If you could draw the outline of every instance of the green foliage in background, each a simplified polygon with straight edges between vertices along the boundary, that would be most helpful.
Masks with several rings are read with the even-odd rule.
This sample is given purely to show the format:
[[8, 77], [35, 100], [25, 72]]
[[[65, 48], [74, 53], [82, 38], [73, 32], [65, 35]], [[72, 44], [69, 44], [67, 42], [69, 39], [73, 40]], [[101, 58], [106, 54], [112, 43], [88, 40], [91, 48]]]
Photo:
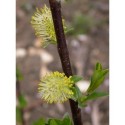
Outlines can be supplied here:
[[43, 118], [41, 118], [36, 121], [31, 124], [33, 125], [46, 125], [46, 120]]
[[18, 98], [18, 105], [16, 107], [16, 120], [18, 123], [22, 123], [22, 116], [23, 118], [22, 113], [23, 107], [24, 109], [27, 105], [27, 102], [24, 96], [25, 95], [20, 95]]
[[23, 116], [22, 112], [23, 108], [27, 105], [27, 103], [24, 96], [22, 95], [18, 97], [18, 103], [19, 103], [16, 107], [16, 120], [17, 122], [22, 124], [22, 120]]
[[19, 103], [19, 107], [22, 108], [26, 107], [27, 106], [27, 102], [24, 96], [25, 95], [20, 95], [18, 98]]
[[[16, 107], [16, 120], [17, 122], [22, 124], [22, 117], [23, 119], [22, 113], [23, 107], [24, 109], [27, 105], [27, 102], [24, 95], [20, 93], [20, 95], [18, 95], [18, 105]], [[17, 85], [15, 86], [19, 86], [20, 82], [19, 81], [23, 80], [23, 76], [19, 68], [16, 67], [16, 81], [18, 81]], [[18, 91], [19, 91], [19, 90], [18, 89]]]
[[21, 72], [17, 66], [16, 69], [16, 80], [19, 81], [23, 80], [23, 76]]
[[32, 125], [73, 125], [71, 120], [68, 114], [65, 114], [63, 118], [64, 119], [61, 119], [51, 118], [46, 121], [44, 118], [41, 118], [34, 122]]
[[94, 21], [91, 17], [81, 14], [74, 16], [73, 20], [71, 24], [73, 28], [73, 30], [72, 30], [67, 34], [70, 35], [76, 35], [89, 33], [91, 29], [94, 25]]
[[19, 106], [16, 106], [16, 120], [18, 123], [22, 123], [22, 114], [21, 110]]

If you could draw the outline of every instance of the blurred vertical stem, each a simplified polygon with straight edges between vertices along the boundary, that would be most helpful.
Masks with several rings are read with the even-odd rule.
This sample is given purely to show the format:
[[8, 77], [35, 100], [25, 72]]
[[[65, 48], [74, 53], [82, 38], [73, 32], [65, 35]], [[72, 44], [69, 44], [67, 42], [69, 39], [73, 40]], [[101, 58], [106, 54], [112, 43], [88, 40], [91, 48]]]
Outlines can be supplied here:
[[[64, 72], [67, 77], [72, 76], [72, 72], [69, 58], [69, 53], [67, 48], [66, 41], [64, 33], [63, 25], [62, 21], [61, 8], [61, 3], [56, 1], [57, 0], [49, 0], [50, 8], [51, 8], [52, 16], [54, 24], [55, 31], [57, 40], [57, 46], [59, 55], [61, 60], [62, 66]], [[74, 125], [82, 125], [81, 115], [81, 111], [78, 107], [78, 103], [70, 99], [71, 100], [69, 100], [72, 113], [72, 114]]]

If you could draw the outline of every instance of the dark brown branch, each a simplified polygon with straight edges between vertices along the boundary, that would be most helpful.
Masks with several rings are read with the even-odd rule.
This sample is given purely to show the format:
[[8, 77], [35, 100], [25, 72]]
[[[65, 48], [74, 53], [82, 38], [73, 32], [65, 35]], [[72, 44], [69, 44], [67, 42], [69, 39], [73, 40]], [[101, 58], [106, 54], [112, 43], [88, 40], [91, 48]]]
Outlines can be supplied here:
[[[56, 1], [57, 0], [49, 0], [51, 10], [53, 19], [54, 25], [57, 41], [57, 45], [58, 51], [61, 61], [63, 70], [67, 77], [72, 76], [72, 72], [69, 58], [69, 54], [66, 43], [66, 39], [65, 38], [63, 26], [61, 12], [61, 3]], [[74, 125], [82, 125], [81, 115], [81, 111], [78, 107], [78, 103], [72, 100], [70, 100], [69, 99], [71, 108], [73, 119]]]

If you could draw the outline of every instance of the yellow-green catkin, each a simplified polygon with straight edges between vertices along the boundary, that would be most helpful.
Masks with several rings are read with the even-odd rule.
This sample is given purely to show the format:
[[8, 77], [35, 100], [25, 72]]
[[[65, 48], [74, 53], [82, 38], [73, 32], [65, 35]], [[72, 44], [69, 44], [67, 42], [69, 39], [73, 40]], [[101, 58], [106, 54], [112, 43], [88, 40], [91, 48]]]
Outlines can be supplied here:
[[[50, 8], [48, 8], [45, 4], [44, 7], [39, 9], [37, 7], [36, 11], [32, 17], [31, 20], [32, 27], [33, 27], [35, 31], [35, 35], [38, 37], [42, 37], [43, 41], [41, 43], [43, 48], [44, 47], [45, 47], [50, 44], [56, 44], [57, 42], [55, 33], [54, 26], [51, 13]], [[67, 28], [65, 27], [67, 26], [64, 26], [64, 28], [65, 32]], [[63, 21], [63, 25], [65, 25], [64, 22], [64, 19]]]
[[71, 89], [73, 86], [73, 80], [72, 82], [71, 77], [67, 78], [69, 77], [66, 77], [64, 73], [60, 73], [57, 71], [55, 72], [53, 72], [44, 76], [41, 80], [39, 84], [39, 85], [38, 89], [42, 99], [46, 101], [48, 103], [62, 103], [66, 101], [72, 97], [73, 95], [73, 91]]

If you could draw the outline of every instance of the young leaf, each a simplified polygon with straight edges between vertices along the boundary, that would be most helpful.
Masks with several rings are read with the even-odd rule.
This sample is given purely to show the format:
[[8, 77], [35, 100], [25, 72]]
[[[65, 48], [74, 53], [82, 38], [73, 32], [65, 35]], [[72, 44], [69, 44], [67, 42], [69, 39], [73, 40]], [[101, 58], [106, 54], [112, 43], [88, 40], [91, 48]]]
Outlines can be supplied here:
[[20, 70], [16, 67], [16, 80], [20, 81], [23, 80], [23, 76]]
[[65, 114], [63, 120], [62, 121], [62, 125], [72, 125], [72, 122], [68, 114]]
[[82, 101], [79, 100], [78, 102], [78, 106], [79, 108], [83, 108], [87, 106], [87, 104], [82, 102]]
[[20, 107], [17, 106], [16, 109], [16, 121], [20, 123], [22, 123], [22, 116]]
[[25, 97], [22, 95], [21, 95], [18, 97], [19, 105], [21, 108], [24, 108], [27, 104]]
[[89, 95], [85, 96], [84, 95], [79, 98], [78, 102], [78, 106], [81, 108], [88, 106], [86, 105], [87, 101], [96, 99], [100, 97], [108, 96], [108, 94], [103, 92], [94, 92]]
[[108, 73], [108, 69], [103, 70], [101, 64], [97, 63], [96, 66], [96, 68], [91, 78], [91, 83], [87, 91], [89, 93], [91, 93], [102, 84], [105, 78], [107, 73]]
[[96, 70], [102, 70], [102, 65], [101, 64], [97, 62], [96, 66]]
[[71, 78], [71, 80], [75, 83], [76, 83], [81, 80], [83, 79], [83, 78], [79, 76], [73, 75]]
[[47, 125], [62, 125], [62, 121], [59, 119], [52, 118], [48, 119]]
[[65, 114], [62, 120], [61, 119], [51, 118], [47, 120], [47, 123], [46, 120], [43, 118], [42, 118], [34, 122], [32, 125], [72, 125], [72, 122], [68, 114]]
[[73, 100], [78, 102], [79, 109], [80, 108], [86, 107], [86, 105], [87, 104], [83, 103], [82, 98], [86, 96], [83, 96], [83, 95], [77, 86], [76, 86], [71, 90], [75, 93], [74, 94], [72, 98]]
[[40, 118], [40, 119], [32, 123], [34, 124], [31, 125], [46, 125], [46, 120], [44, 118]]
[[74, 101], [78, 101], [78, 100], [82, 95], [82, 94], [78, 87], [76, 86], [72, 88], [72, 90], [74, 94], [72, 97], [72, 98]]
[[51, 120], [49, 125], [61, 125], [57, 123], [56, 120], [53, 119]]
[[89, 95], [81, 98], [81, 102], [84, 103], [87, 101], [96, 99], [100, 97], [108, 96], [108, 93], [100, 92], [94, 92]]
[[73, 93], [72, 99], [75, 101], [77, 101], [78, 97], [77, 91], [75, 87], [73, 87], [72, 90], [74, 94]]

